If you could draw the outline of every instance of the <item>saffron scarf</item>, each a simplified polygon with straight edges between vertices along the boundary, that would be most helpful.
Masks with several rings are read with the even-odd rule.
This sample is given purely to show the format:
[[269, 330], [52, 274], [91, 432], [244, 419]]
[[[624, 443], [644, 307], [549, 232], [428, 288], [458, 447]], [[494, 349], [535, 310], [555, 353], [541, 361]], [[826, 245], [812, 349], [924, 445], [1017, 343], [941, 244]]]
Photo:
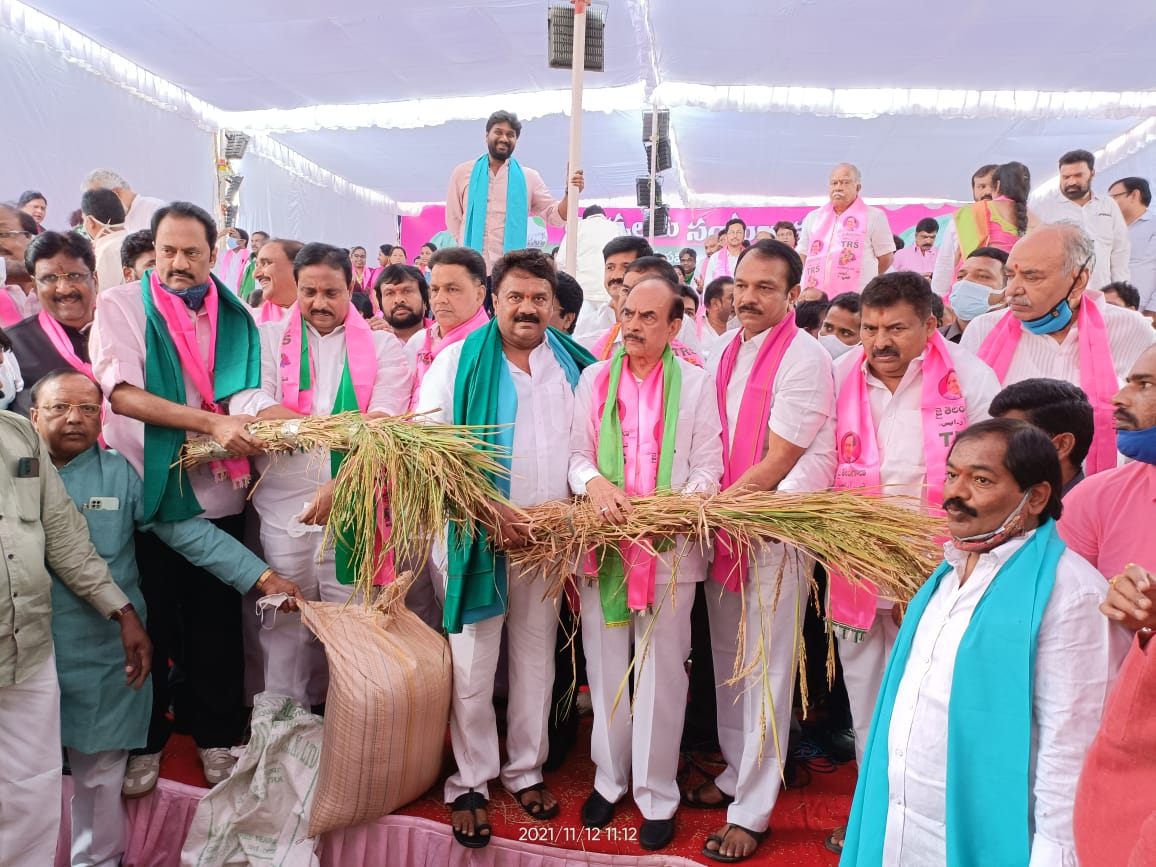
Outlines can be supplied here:
[[434, 321], [425, 327], [425, 337], [423, 346], [416, 359], [416, 372], [411, 409], [416, 407], [421, 384], [433, 361], [446, 347], [463, 340], [472, 333], [487, 324], [491, 320], [482, 305], [473, 317], [449, 330], [442, 338], [437, 339], [435, 335], [439, 327]]
[[[983, 594], [965, 631], [955, 661], [948, 712], [945, 863], [949, 867], [987, 867], [996, 852], [1000, 864], [1028, 865], [1030, 858], [1031, 770], [1034, 674], [1039, 631], [1055, 582], [1058, 563], [1067, 547], [1056, 531], [1055, 522], [1048, 519], [1004, 565]], [[882, 863], [890, 798], [888, 771], [890, 729], [897, 691], [907, 666], [914, 637], [930, 599], [953, 567], [944, 561], [910, 602], [885, 671], [858, 779], [841, 861], [843, 867], [875, 867]]]
[[[967, 427], [967, 407], [946, 342], [938, 331], [934, 331], [926, 347], [922, 364], [921, 410], [927, 506], [937, 508], [942, 505], [947, 455], [956, 434]], [[837, 406], [836, 440], [838, 461], [834, 484], [835, 490], [879, 488], [881, 459], [866, 383], [864, 350], [860, 347], [853, 367], [840, 391]], [[875, 616], [878, 591], [875, 585], [865, 579], [855, 584], [842, 574], [830, 573], [828, 615], [833, 625], [843, 630], [844, 636], [860, 640], [871, 626]]]
[[[480, 438], [505, 451], [500, 463], [509, 471], [517, 407], [517, 394], [508, 368], [496, 320], [465, 338], [455, 377], [453, 423], [489, 427]], [[468, 529], [451, 522], [447, 535], [448, 572], [443, 624], [448, 633], [460, 633], [464, 625], [505, 614], [507, 594], [506, 557], [491, 547], [487, 532], [478, 525]], [[562, 368], [572, 389], [576, 386], [581, 370], [595, 362], [589, 353], [560, 331], [549, 327], [545, 338], [555, 358]], [[490, 479], [502, 495], [508, 497], [510, 489], [508, 477], [499, 475]]]
[[867, 229], [869, 210], [860, 196], [841, 214], [836, 214], [833, 205], [829, 202], [819, 209], [810, 234], [811, 240], [804, 265], [803, 286], [807, 289], [821, 289], [830, 297], [847, 291], [858, 292], [860, 276], [864, 258], [869, 252]]
[[62, 325], [42, 309], [37, 315], [38, 323], [48, 339], [56, 350], [72, 368], [84, 374], [95, 382], [93, 371], [91, 363], [82, 361], [77, 354], [73, 345]]
[[[1119, 388], [1103, 314], [1086, 292], [1079, 305], [1076, 318], [1081, 386], [1088, 396], [1094, 412], [1094, 437], [1084, 466], [1088, 476], [1117, 466], [1117, 451], [1112, 417], [1113, 411], [1111, 399]], [[1002, 384], [1011, 384], [1006, 382], [1009, 370], [1024, 329], [1010, 310], [999, 321], [979, 349], [977, 356], [991, 367]]]
[[[608, 366], [599, 371], [595, 379], [596, 412], [601, 413], [597, 447], [598, 470], [603, 477], [633, 497], [670, 489], [681, 391], [681, 369], [669, 345], [665, 348], [660, 364], [653, 369], [640, 386], [627, 365], [624, 377], [625, 348], [620, 347]], [[648, 544], [625, 542], [617, 550], [603, 549], [596, 565], [604, 621], [608, 627], [629, 625], [629, 612], [646, 610], [654, 601], [657, 558]]]
[[[507, 160], [508, 172], [505, 222], [503, 240], [503, 252], [525, 248], [527, 242], [529, 201], [528, 192], [524, 173], [517, 161], [512, 157]], [[472, 170], [468, 189], [463, 234], [463, 245], [484, 252], [485, 233], [490, 182], [489, 157], [486, 153], [478, 159]]]
[[[346, 355], [331, 414], [352, 411], [367, 413], [377, 375], [377, 356], [371, 328], [351, 305], [344, 321]], [[305, 415], [314, 415], [313, 388], [316, 377], [316, 364], [309, 342], [309, 332], [296, 302], [286, 313], [288, 320], [282, 343], [282, 352], [279, 365], [282, 389], [282, 404], [287, 408]], [[338, 582], [348, 585], [354, 583], [363, 552], [353, 550], [350, 540], [357, 538], [356, 527], [342, 526], [336, 534], [335, 555]], [[386, 546], [391, 530], [387, 506], [379, 502], [377, 511], [376, 556]], [[393, 558], [391, 553], [386, 556], [378, 575], [378, 583], [389, 583], [393, 577]], [[346, 456], [344, 451], [330, 451], [331, 476], [335, 479]]]
[[[261, 357], [258, 329], [240, 300], [212, 275], [204, 304], [211, 331], [209, 358], [204, 358], [197, 342], [195, 324], [182, 301], [162, 287], [154, 269], [143, 276], [141, 284], [146, 323], [145, 344], [145, 391], [177, 404], [186, 404], [184, 375], [188, 375], [202, 396], [202, 410], [223, 414], [220, 402], [244, 389], [260, 387]], [[190, 485], [182, 482], [179, 466], [175, 465], [187, 436], [185, 431], [145, 423], [143, 497], [144, 520], [176, 521], [196, 516], [203, 511]], [[247, 483], [249, 472], [248, 458], [214, 462], [213, 467], [218, 480], [228, 477], [238, 486]]]
[[25, 318], [24, 313], [21, 307], [7, 292], [8, 287], [0, 287], [0, 327], [9, 327], [18, 323]]
[[[727, 392], [742, 342], [742, 331], [722, 351], [716, 378], [716, 394], [722, 425], [724, 471], [721, 483], [721, 490], [729, 488], [751, 467], [760, 461], [765, 455], [770, 411], [773, 401], [773, 384], [785, 353], [799, 332], [792, 310], [768, 334], [759, 350], [741, 399], [732, 446], [727, 413]], [[725, 586], [728, 591], [738, 592], [745, 583], [749, 565], [724, 529], [716, 534], [715, 555], [712, 567], [712, 578]]]

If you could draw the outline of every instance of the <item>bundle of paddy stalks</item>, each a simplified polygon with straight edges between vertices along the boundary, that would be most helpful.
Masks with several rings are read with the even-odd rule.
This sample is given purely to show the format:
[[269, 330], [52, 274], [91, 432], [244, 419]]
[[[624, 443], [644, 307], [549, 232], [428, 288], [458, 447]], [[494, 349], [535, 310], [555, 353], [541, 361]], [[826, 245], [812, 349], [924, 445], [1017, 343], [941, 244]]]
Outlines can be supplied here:
[[[356, 558], [355, 588], [369, 592], [388, 553], [403, 562], [424, 563], [430, 539], [442, 537], [451, 521], [472, 531], [475, 519], [492, 516], [492, 501], [503, 501], [491, 479], [506, 472], [499, 460], [502, 451], [484, 438], [490, 432], [487, 428], [423, 423], [419, 413], [369, 419], [354, 411], [330, 416], [253, 422], [247, 430], [263, 443], [266, 454], [322, 449], [345, 453], [336, 481], [331, 518], [326, 531], [330, 539], [338, 538], [356, 552], [370, 552]], [[187, 467], [232, 456], [218, 444], [207, 440], [191, 440], [184, 448], [180, 464]], [[382, 525], [386, 520], [393, 526], [383, 541]]]
[[801, 493], [727, 491], [707, 498], [673, 492], [632, 498], [633, 511], [623, 525], [608, 524], [588, 499], [554, 501], [524, 510], [529, 517], [530, 539], [528, 545], [506, 552], [511, 564], [545, 569], [549, 594], [560, 594], [574, 564], [582, 561], [587, 552], [626, 541], [661, 546], [661, 540], [683, 535], [707, 545], [714, 531], [725, 530], [739, 550], [754, 556], [767, 543], [778, 542], [806, 551], [829, 570], [875, 583], [883, 596], [904, 602], [910, 599], [942, 559], [942, 550], [935, 540], [944, 533], [943, 520], [911, 508], [909, 499], [894, 496], [832, 491]]

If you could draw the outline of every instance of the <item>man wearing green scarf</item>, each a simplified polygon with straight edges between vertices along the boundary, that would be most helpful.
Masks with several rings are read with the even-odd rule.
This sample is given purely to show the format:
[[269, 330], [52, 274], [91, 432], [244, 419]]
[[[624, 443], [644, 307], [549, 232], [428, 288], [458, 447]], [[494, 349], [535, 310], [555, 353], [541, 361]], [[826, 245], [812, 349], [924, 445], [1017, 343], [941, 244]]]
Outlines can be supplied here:
[[[534, 819], [549, 820], [558, 814], [559, 804], [542, 783], [542, 767], [548, 752], [547, 725], [554, 674], [554, 656], [558, 601], [543, 598], [546, 587], [541, 573], [510, 570], [480, 526], [470, 538], [453, 526], [448, 533], [447, 587], [444, 620], [453, 657], [453, 691], [450, 725], [457, 770], [445, 783], [445, 800], [452, 805], [453, 834], [462, 845], [479, 849], [489, 843], [488, 782], [498, 777]], [[594, 360], [565, 335], [547, 327], [555, 300], [556, 275], [552, 261], [539, 251], [519, 250], [504, 255], [494, 267], [495, 319], [437, 354], [423, 381], [417, 408], [437, 422], [495, 426], [492, 441], [507, 450], [509, 477], [494, 479], [498, 488], [516, 508], [569, 497], [566, 456], [579, 373]], [[509, 687], [505, 765], [501, 765], [492, 698], [503, 625], [508, 629]], [[515, 509], [501, 506], [498, 547], [517, 546], [526, 531]]]
[[[638, 545], [594, 552], [581, 588], [583, 637], [594, 717], [590, 751], [596, 767], [594, 788], [581, 812], [584, 826], [602, 828], [614, 818], [615, 805], [633, 785], [633, 797], [643, 817], [638, 841], [647, 850], [661, 849], [671, 841], [680, 794], [676, 779], [688, 681], [685, 665], [691, 642], [690, 618], [696, 583], [706, 579], [706, 560], [700, 547], [683, 538], [653, 541], [658, 557]], [[622, 523], [631, 509], [629, 497], [667, 490], [713, 494], [723, 471], [721, 429], [713, 379], [705, 370], [673, 355], [670, 345], [682, 326], [683, 302], [677, 285], [663, 276], [644, 276], [630, 291], [621, 307], [623, 343], [610, 360], [585, 369], [576, 392], [569, 475], [573, 492], [587, 495], [609, 523]], [[633, 677], [633, 709], [626, 685], [626, 678]]]
[[1108, 590], [1102, 575], [1065, 545], [1055, 528], [1063, 509], [1060, 461], [1048, 435], [1026, 422], [1000, 418], [977, 423], [958, 435], [948, 456], [944, 501], [951, 541], [945, 544], [945, 561], [910, 602], [883, 679], [847, 829], [841, 865], [944, 864], [948, 866], [1076, 864], [1073, 815], [1077, 780], [1117, 669], [1127, 651], [1128, 637], [1097, 610]]
[[[218, 230], [210, 214], [192, 203], [175, 202], [156, 211], [152, 220], [157, 266], [138, 283], [114, 287], [100, 293], [89, 344], [94, 374], [111, 406], [102, 431], [109, 446], [121, 452], [143, 479], [144, 521], [180, 521], [200, 514], [236, 538], [242, 537], [248, 459], [218, 463], [183, 472], [172, 466], [189, 434], [208, 436], [238, 456], [257, 454], [259, 443], [245, 428], [255, 418], [226, 414], [230, 396], [260, 384], [260, 345], [256, 325], [241, 301], [213, 275]], [[197, 743], [210, 784], [224, 780], [233, 765], [228, 750], [240, 739], [245, 727], [241, 603], [239, 593], [175, 553], [149, 533], [138, 536], [137, 558], [144, 568], [142, 588], [150, 613], [148, 625], [154, 647], [153, 712], [146, 758], [131, 759], [125, 784], [131, 794], [142, 794], [155, 783], [160, 753], [170, 733], [169, 705]], [[171, 658], [184, 676], [170, 688], [168, 665]]]

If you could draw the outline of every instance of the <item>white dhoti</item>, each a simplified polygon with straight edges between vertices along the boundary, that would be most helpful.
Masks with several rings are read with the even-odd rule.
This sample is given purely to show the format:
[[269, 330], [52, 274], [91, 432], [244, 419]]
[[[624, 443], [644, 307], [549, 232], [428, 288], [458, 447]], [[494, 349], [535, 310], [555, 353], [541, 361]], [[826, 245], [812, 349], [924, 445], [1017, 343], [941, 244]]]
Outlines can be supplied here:
[[0, 688], [0, 865], [7, 867], [43, 867], [54, 863], [61, 816], [61, 742], [60, 697], [54, 653], [50, 655], [34, 674], [22, 683]]
[[128, 755], [128, 750], [112, 750], [88, 754], [69, 748], [68, 757], [72, 775], [73, 791], [71, 802], [71, 864], [75, 867], [118, 867], [127, 845], [126, 828], [126, 813], [121, 792]]
[[837, 635], [838, 650], [854, 728], [856, 757], [861, 767], [874, 709], [881, 686], [887, 662], [899, 629], [892, 617], [892, 611], [888, 609], [877, 609], [873, 624], [859, 642]]
[[[718, 734], [726, 769], [714, 780], [719, 790], [735, 799], [728, 809], [727, 821], [759, 833], [766, 829], [780, 790], [792, 716], [794, 687], [802, 636], [806, 580], [814, 561], [778, 544], [764, 550], [756, 560], [758, 575], [752, 567], [743, 593], [730, 592], [716, 582], [707, 585], [707, 601], [716, 683]], [[725, 682], [733, 677], [737, 653], [745, 664], [755, 663], [747, 676], [731, 686]], [[737, 644], [744, 598], [747, 610], [744, 645]]]
[[[449, 635], [454, 677], [449, 731], [458, 770], [446, 780], [444, 793], [447, 804], [473, 789], [488, 798], [488, 782], [499, 777], [504, 787], [513, 793], [542, 782], [542, 766], [548, 754], [547, 726], [554, 678], [555, 643], [558, 623], [558, 600], [542, 598], [547, 585], [539, 572], [528, 576], [513, 568], [509, 569], [507, 618], [493, 617], [478, 623], [464, 625], [460, 633]], [[506, 763], [501, 765], [493, 699], [495, 675], [500, 652], [503, 624], [508, 632], [509, 694], [507, 708]]]
[[[265, 692], [291, 697], [306, 707], [319, 704], [325, 700], [328, 684], [328, 671], [323, 645], [303, 624], [298, 613], [270, 612], [263, 613], [259, 639], [263, 654]], [[313, 531], [297, 536], [262, 527], [261, 540], [266, 560], [278, 575], [297, 584], [305, 598], [312, 601], [344, 603], [350, 599], [353, 587], [338, 583], [333, 546], [329, 546], [321, 557], [323, 531]]]
[[[625, 794], [633, 779], [633, 798], [645, 820], [665, 820], [673, 817], [681, 799], [676, 779], [689, 682], [686, 667], [691, 645], [690, 620], [696, 585], [693, 580], [670, 582], [670, 567], [660, 564], [657, 569], [654, 614], [632, 613], [630, 626], [608, 627], [602, 615], [599, 585], [581, 580], [583, 646], [594, 716], [591, 738], [591, 755], [596, 767], [594, 789], [610, 803], [617, 803]], [[681, 575], [702, 576], [705, 566], [691, 553], [682, 560]], [[624, 685], [633, 658], [637, 660], [633, 673], [633, 716], [630, 690]], [[614, 703], [621, 685], [622, 690], [616, 709]]]

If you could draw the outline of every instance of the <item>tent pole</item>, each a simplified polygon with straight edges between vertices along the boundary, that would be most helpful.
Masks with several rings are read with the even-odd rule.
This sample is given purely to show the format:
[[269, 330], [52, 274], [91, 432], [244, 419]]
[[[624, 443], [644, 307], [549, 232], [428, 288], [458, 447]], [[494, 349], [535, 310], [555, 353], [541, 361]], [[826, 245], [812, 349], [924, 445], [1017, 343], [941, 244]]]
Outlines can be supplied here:
[[656, 196], [656, 184], [659, 134], [657, 129], [658, 119], [658, 110], [657, 103], [652, 103], [651, 155], [649, 169], [650, 175], [649, 188], [649, 209], [648, 242], [653, 249], [654, 239]]
[[572, 97], [567, 178], [568, 209], [566, 231], [567, 245], [564, 271], [573, 276], [577, 273], [579, 202], [580, 191], [570, 183], [570, 177], [581, 165], [582, 110], [583, 78], [585, 63], [586, 19], [586, 8], [588, 0], [573, 0], [575, 8], [573, 31], [572, 74]]

